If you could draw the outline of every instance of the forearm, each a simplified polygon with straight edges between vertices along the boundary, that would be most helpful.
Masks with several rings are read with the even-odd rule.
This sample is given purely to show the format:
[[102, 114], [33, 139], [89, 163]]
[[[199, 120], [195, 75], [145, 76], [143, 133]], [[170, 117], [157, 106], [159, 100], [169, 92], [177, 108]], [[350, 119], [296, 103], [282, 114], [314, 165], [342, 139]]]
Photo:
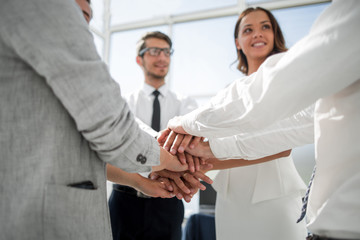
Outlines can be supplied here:
[[314, 139], [314, 118], [313, 114], [314, 110], [314, 106], [312, 105], [289, 118], [279, 121], [264, 129], [260, 129], [257, 131], [250, 134], [245, 134], [237, 135], [225, 138], [219, 138], [209, 139], [209, 143], [212, 151], [216, 158], [223, 159], [231, 159], [242, 158], [250, 160], [257, 159], [300, 146], [307, 144], [313, 143]]
[[291, 152], [291, 150], [287, 150], [287, 151], [282, 152], [272, 155], [257, 159], [254, 160], [236, 159], [220, 160], [215, 158], [209, 159], [208, 158], [207, 163], [211, 163], [214, 167], [210, 170], [218, 170], [227, 169], [231, 168], [248, 166], [262, 163], [274, 160], [280, 158], [289, 156]]
[[125, 171], [110, 164], [107, 164], [107, 180], [118, 184], [130, 186], [136, 188], [137, 188], [142, 177], [139, 174], [135, 173], [129, 173]]

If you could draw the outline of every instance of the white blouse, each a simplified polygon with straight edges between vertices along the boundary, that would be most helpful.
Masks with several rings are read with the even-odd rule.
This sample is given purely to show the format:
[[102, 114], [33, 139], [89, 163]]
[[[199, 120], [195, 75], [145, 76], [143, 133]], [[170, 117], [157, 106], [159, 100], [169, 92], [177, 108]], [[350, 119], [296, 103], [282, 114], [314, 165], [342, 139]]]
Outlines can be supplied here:
[[310, 231], [316, 234], [334, 238], [360, 238], [360, 160], [360, 57], [360, 32], [359, 28], [360, 18], [360, 1], [356, 0], [334, 1], [315, 22], [309, 34], [295, 45], [286, 53], [273, 56], [267, 59], [257, 72], [249, 76], [250, 84], [244, 89], [236, 83], [229, 85], [228, 94], [222, 102], [214, 105], [210, 104], [190, 113], [181, 119], [182, 125], [187, 133], [213, 138], [224, 137], [240, 134], [256, 132], [295, 114], [315, 102], [314, 129], [317, 171], [312, 187], [308, 205], [310, 221], [308, 226]]

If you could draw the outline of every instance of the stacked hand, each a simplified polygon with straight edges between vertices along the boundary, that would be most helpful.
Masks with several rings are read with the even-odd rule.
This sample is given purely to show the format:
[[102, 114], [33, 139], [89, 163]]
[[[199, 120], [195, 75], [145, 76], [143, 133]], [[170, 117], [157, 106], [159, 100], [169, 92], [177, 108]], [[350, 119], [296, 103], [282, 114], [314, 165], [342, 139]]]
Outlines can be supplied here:
[[[159, 144], [162, 148], [161, 151], [164, 157], [167, 154], [171, 155], [173, 168], [165, 167], [167, 169], [155, 169], [150, 175], [150, 179], [160, 181], [166, 185], [168, 191], [172, 192], [179, 199], [184, 198], [188, 203], [192, 197], [199, 189], [203, 190], [207, 189], [204, 185], [200, 183], [200, 179], [212, 185], [212, 180], [204, 174], [204, 173], [212, 168], [211, 164], [206, 163], [206, 159], [214, 157], [207, 142], [204, 142], [202, 137], [193, 136], [186, 133], [180, 125], [177, 125], [177, 117], [169, 122], [169, 128], [160, 132], [158, 139]], [[178, 163], [174, 163], [173, 159], [177, 159]], [[162, 152], [166, 149], [166, 153]], [[180, 162], [181, 166], [177, 165]]]

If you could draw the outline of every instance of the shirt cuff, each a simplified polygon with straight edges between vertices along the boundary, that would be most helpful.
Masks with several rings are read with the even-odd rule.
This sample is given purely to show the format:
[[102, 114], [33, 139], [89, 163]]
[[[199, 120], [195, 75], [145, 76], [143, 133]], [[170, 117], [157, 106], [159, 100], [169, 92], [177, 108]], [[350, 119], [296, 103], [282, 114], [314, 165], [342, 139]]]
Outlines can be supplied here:
[[149, 176], [152, 171], [148, 171], [146, 172], [141, 172], [137, 173], [144, 177], [147, 178], [149, 178]]

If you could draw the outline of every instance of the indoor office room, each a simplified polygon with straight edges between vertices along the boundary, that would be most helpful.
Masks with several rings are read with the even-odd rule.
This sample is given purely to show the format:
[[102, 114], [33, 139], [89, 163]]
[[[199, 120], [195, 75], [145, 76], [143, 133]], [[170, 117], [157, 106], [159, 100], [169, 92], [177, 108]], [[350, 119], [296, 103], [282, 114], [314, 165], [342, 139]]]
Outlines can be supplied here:
[[360, 1], [350, 0], [64, 0], [35, 0], [31, 1], [7, 0], [0, 11], [1, 24], [0, 29], [0, 107], [0, 213], [0, 240], [24, 239], [189, 240], [276, 240], [339, 240], [360, 239], [360, 205], [355, 199], [359, 198], [360, 168], [358, 161], [360, 150], [353, 147], [359, 144], [360, 98], [360, 50], [358, 46]]
[[[160, 31], [168, 35], [172, 40], [174, 52], [171, 58], [171, 66], [166, 77], [166, 82], [171, 90], [196, 99], [199, 106], [205, 103], [233, 81], [245, 75], [237, 69], [237, 59], [234, 41], [234, 27], [240, 13], [248, 7], [261, 7], [271, 10], [279, 23], [286, 41], [286, 47], [289, 48], [308, 33], [315, 20], [331, 1], [317, 0], [294, 1], [253, 0], [207, 1], [188, 1], [184, 0], [168, 1], [159, 0], [153, 1], [120, 1], [112, 0], [106, 1], [92, 0], [94, 15], [90, 25], [99, 54], [108, 65], [113, 78], [120, 84], [122, 95], [138, 90], [144, 80], [143, 72], [136, 62], [136, 44], [144, 33], [154, 31]], [[215, 239], [215, 232], [211, 229], [214, 225], [216, 191], [206, 182], [207, 190], [198, 192], [189, 203], [183, 201], [185, 210], [182, 239]], [[308, 144], [292, 150], [292, 157], [298, 171], [304, 182], [308, 184], [314, 165], [314, 144]], [[187, 220], [193, 215], [192, 224], [199, 224], [204, 226], [186, 227]], [[213, 180], [217, 176], [218, 170], [214, 170], [207, 173]], [[112, 182], [108, 181], [108, 198], [112, 191]], [[185, 231], [193, 231], [197, 228], [201, 233], [190, 233]]]

